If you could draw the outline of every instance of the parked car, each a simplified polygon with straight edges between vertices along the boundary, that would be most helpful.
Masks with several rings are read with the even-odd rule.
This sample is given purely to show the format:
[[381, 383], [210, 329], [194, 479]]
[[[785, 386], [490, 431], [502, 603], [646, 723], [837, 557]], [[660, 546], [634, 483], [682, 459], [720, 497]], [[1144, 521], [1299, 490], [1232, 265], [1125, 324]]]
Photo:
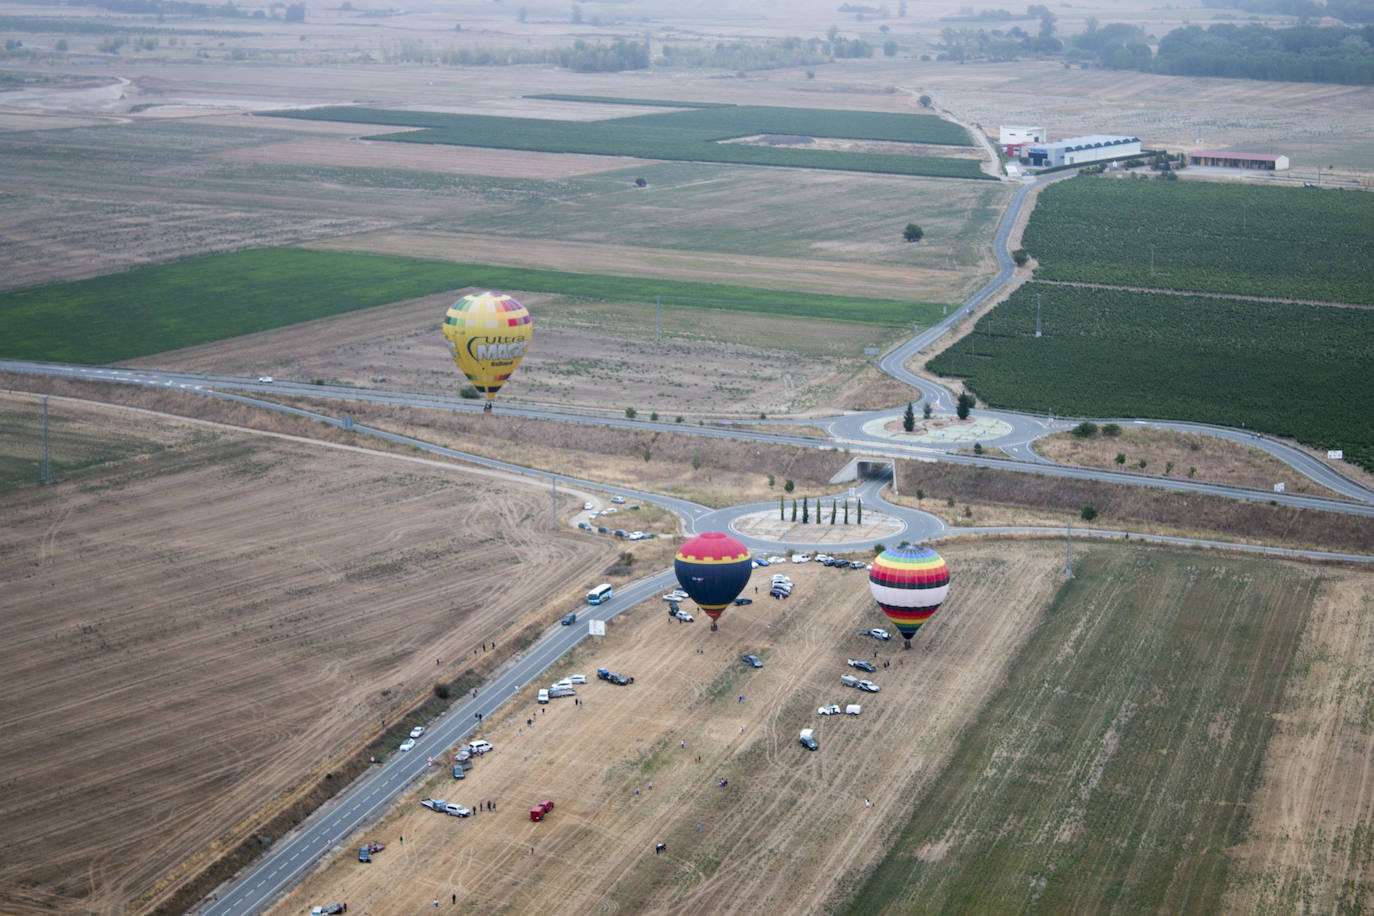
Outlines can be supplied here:
[[371, 852], [369, 846], [365, 845], [359, 847], [358, 856], [358, 860], [363, 863], [368, 863], [372, 862]]
[[579, 522], [577, 526], [580, 529], [589, 531], [593, 530], [591, 525], [586, 522]]
[[458, 804], [446, 804], [444, 810], [447, 814], [458, 817], [468, 817], [471, 813], [470, 809]]
[[632, 531], [629, 535], [629, 540], [639, 540], [644, 539], [648, 536], [644, 532], [636, 530], [637, 531]]
[[770, 565], [781, 564], [787, 562], [787, 558], [778, 555], [774, 555], [767, 558]]
[[605, 516], [616, 514], [619, 511], [614, 507], [608, 507], [600, 512], [600, 515]]
[[274, 377], [270, 375], [258, 376], [258, 382], [263, 383], [274, 383]]
[[848, 715], [860, 715], [862, 710], [861, 704], [847, 704], [844, 711]]
[[814, 733], [812, 729], [804, 729], [800, 731], [799, 742], [807, 749], [813, 751], [818, 750], [818, 744], [814, 737]]
[[801, 553], [790, 556], [791, 562], [795, 564], [810, 562], [811, 558], [810, 554]]
[[876, 669], [872, 663], [862, 660], [852, 659], [853, 658], [847, 660], [848, 666], [868, 672], [874, 672]]
[[590, 501], [586, 501], [583, 505], [583, 511], [589, 511], [595, 509], [594, 503]]
[[568, 626], [573, 624], [577, 621], [577, 616], [575, 612], [571, 612], [564, 615], [561, 620], [561, 625]]
[[689, 597], [685, 590], [680, 588], [676, 588], [665, 595], [661, 596], [663, 600], [671, 602], [679, 602]]
[[763, 663], [756, 655], [750, 654], [744, 654], [740, 657], [748, 666], [755, 668], [759, 668], [763, 667]]
[[540, 802], [529, 811], [530, 820], [535, 822], [542, 821], [548, 813], [554, 809], [554, 803], [550, 800], [546, 800]]
[[876, 693], [880, 691], [880, 687], [874, 683], [868, 680], [860, 680], [857, 687], [862, 691]]
[[569, 676], [568, 680], [570, 684], [586, 684], [586, 679], [585, 675], [579, 674], [574, 674]]
[[851, 675], [842, 675], [840, 679], [843, 686], [854, 688], [857, 688], [860, 682], [860, 679]]
[[752, 598], [744, 597], [738, 597], [734, 599], [734, 604], [737, 606], [743, 606], [747, 605], [752, 604]]
[[415, 747], [416, 743], [415, 739], [411, 738], [408, 738], [399, 745], [399, 750], [402, 752], [407, 752]]
[[464, 779], [466, 774], [466, 768], [461, 764], [455, 763], [452, 767], [452, 777], [455, 779]]
[[324, 905], [312, 907], [310, 912], [312, 916], [332, 916], [347, 912], [347, 903], [332, 903]]
[[484, 740], [476, 740], [469, 742], [468, 746], [472, 753], [479, 755], [479, 756], [494, 749], [492, 744]]
[[471, 749], [464, 747], [457, 750], [454, 757], [454, 761], [460, 763], [470, 761], [472, 754]]
[[612, 497], [611, 502], [618, 504], [624, 504], [626, 501], [624, 497], [618, 495]]
[[850, 561], [849, 565], [851, 569], [862, 569], [867, 568], [868, 564], [863, 561], [855, 560]]
[[415, 726], [409, 733], [409, 737], [412, 738], [417, 739], [423, 735], [425, 731], [425, 726]]
[[547, 704], [549, 701], [549, 691], [541, 687], [537, 692], [537, 703], [542, 704]]
[[841, 713], [841, 707], [835, 704], [831, 704], [825, 706], [819, 707], [817, 711], [819, 715], [836, 715]]
[[886, 630], [879, 628], [873, 628], [866, 630], [860, 631], [861, 635], [866, 635], [882, 641], [890, 640], [891, 636]]
[[785, 599], [790, 596], [790, 589], [780, 586], [775, 586], [769, 591], [770, 597], [777, 599]]
[[680, 609], [673, 613], [675, 617], [680, 621], [689, 623], [694, 622], [694, 617], [689, 613]]
[[610, 532], [610, 529], [606, 526], [597, 526], [596, 531], [600, 533], [606, 534]]
[[768, 566], [770, 562], [765, 558], [759, 557], [751, 558], [751, 568], [758, 568]]

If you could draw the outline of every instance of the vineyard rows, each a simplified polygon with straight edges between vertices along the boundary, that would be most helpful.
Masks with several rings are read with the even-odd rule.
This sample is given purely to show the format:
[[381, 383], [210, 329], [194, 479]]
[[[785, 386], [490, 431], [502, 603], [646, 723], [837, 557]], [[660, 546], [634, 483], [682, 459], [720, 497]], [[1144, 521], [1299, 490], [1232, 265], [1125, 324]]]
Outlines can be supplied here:
[[[1374, 471], [1374, 372], [1370, 371], [1374, 342], [1374, 310], [1052, 286], [1029, 283], [982, 318], [968, 336], [929, 362], [932, 371], [966, 378], [967, 387], [992, 406], [1074, 416], [1187, 419], [1289, 436], [1314, 447], [1344, 449], [1346, 459]], [[1035, 338], [1037, 293], [1041, 294], [1043, 337]]]
[[1174, 182], [1081, 178], [1054, 184], [1042, 191], [1022, 242], [1037, 262], [1036, 279], [1081, 282], [1374, 305], [1374, 195], [1346, 190], [1260, 187], [1193, 181]]

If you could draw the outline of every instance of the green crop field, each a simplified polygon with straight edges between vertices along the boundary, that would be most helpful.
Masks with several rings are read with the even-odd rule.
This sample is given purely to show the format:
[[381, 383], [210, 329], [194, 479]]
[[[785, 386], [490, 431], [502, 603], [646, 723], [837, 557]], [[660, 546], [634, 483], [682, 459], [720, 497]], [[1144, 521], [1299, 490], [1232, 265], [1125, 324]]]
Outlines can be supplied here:
[[1174, 550], [1095, 545], [1075, 560], [1075, 578], [1064, 585], [1013, 664], [1004, 682], [928, 789], [910, 799], [911, 818], [887, 843], [890, 851], [848, 907], [851, 913], [1216, 913], [1228, 880], [1232, 848], [1247, 840], [1248, 809], [1313, 599], [1323, 583], [1320, 571], [1258, 559], [1206, 556]]
[[724, 143], [727, 139], [760, 134], [772, 134], [963, 146], [972, 145], [966, 130], [934, 116], [747, 106], [693, 109], [588, 122], [341, 107], [271, 112], [269, 116], [419, 128], [402, 133], [377, 135], [370, 139], [549, 152], [625, 156], [664, 160], [714, 162], [974, 179], [988, 179], [973, 159], [834, 151]]
[[109, 363], [446, 291], [474, 287], [519, 291], [551, 292], [582, 299], [648, 303], [658, 297], [677, 308], [711, 309], [830, 320], [886, 327], [933, 323], [940, 314], [936, 304], [825, 295], [700, 283], [687, 283], [293, 248], [272, 248], [203, 256], [85, 280], [0, 292], [0, 355], [10, 358], [94, 364]]
[[[1188, 419], [1290, 436], [1313, 446], [1344, 449], [1346, 458], [1374, 471], [1374, 374], [1370, 370], [1370, 354], [1374, 352], [1374, 310], [1030, 284], [982, 317], [970, 334], [928, 364], [934, 372], [965, 377], [967, 386], [992, 406], [1083, 416]], [[1043, 338], [1035, 339], [1036, 293], [1041, 293]]]
[[1348, 190], [1259, 187], [1211, 182], [1120, 180], [1087, 177], [1059, 182], [1041, 192], [1023, 239], [1023, 246], [1038, 260], [1035, 278], [1349, 303], [1374, 304], [1374, 195]]

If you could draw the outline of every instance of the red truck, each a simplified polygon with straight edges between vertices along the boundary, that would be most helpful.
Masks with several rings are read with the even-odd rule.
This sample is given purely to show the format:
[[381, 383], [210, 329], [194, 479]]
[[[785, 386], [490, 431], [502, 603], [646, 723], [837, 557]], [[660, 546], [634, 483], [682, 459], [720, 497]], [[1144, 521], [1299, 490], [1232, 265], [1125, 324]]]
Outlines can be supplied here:
[[540, 801], [535, 807], [530, 809], [529, 816], [531, 821], [537, 822], [543, 820], [546, 814], [553, 810], [555, 804], [550, 800]]

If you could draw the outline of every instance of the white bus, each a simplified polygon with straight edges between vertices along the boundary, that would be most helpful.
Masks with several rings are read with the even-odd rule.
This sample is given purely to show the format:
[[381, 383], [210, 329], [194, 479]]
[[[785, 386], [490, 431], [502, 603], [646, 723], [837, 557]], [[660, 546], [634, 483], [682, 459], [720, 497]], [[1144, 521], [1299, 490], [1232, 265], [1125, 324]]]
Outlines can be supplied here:
[[608, 583], [603, 583], [588, 592], [586, 596], [588, 604], [593, 605], [597, 605], [610, 599], [613, 595], [613, 587]]

